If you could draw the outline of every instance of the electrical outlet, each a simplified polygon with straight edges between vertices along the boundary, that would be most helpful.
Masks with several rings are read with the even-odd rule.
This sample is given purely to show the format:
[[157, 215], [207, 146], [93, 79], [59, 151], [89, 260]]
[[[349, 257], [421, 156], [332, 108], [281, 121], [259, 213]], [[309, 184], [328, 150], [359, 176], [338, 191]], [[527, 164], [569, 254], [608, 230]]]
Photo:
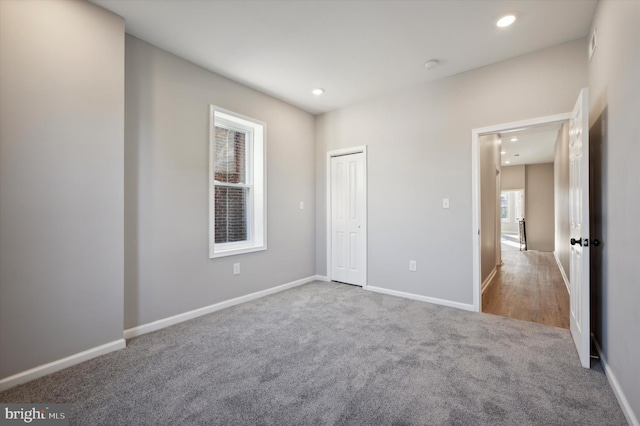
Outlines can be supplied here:
[[239, 275], [240, 273], [240, 263], [234, 263], [233, 266], [233, 274], [235, 275]]
[[448, 198], [444, 198], [443, 201], [442, 205], [443, 209], [448, 209], [450, 206], [449, 200]]
[[417, 264], [415, 260], [410, 260], [409, 263], [409, 270], [412, 271], [417, 271]]

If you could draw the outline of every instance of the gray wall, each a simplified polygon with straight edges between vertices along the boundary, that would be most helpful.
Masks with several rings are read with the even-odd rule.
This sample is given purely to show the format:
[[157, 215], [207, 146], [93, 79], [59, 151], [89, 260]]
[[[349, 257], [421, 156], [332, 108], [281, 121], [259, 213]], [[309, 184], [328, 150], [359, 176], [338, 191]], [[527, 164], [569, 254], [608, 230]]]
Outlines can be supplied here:
[[568, 133], [569, 123], [564, 123], [559, 131], [555, 146], [554, 155], [554, 182], [555, 238], [554, 251], [567, 277], [570, 278], [570, 243], [569, 200], [569, 137]]
[[[214, 74], [131, 36], [126, 36], [126, 114], [125, 213], [125, 329], [247, 294], [315, 275], [314, 116], [273, 98]], [[210, 103], [267, 123], [267, 165], [268, 251], [215, 259], [208, 259], [208, 132]], [[232, 264], [240, 262], [241, 274], [234, 277]], [[299, 201], [305, 202], [305, 210], [299, 210]]]
[[[472, 252], [471, 129], [571, 111], [579, 92], [587, 83], [586, 39], [581, 39], [428, 84], [360, 103], [319, 116], [316, 125], [316, 190], [317, 209], [316, 236], [317, 246], [316, 255], [317, 273], [326, 275], [326, 151], [351, 146], [368, 145], [369, 176], [368, 181], [368, 225], [369, 285], [468, 304], [472, 304], [473, 290]], [[418, 272], [408, 271], [408, 259], [417, 259]], [[451, 209], [442, 209], [442, 198], [450, 198]]]
[[[527, 196], [524, 194], [525, 184], [525, 165], [518, 165], [514, 166], [502, 166], [500, 179], [501, 183], [501, 191], [514, 190], [522, 190], [525, 198]], [[514, 233], [519, 234], [519, 224], [517, 219], [514, 214], [510, 221], [501, 222], [501, 233]], [[526, 209], [526, 203], [524, 205]]]
[[506, 166], [502, 167], [501, 174], [501, 186], [502, 190], [524, 190], [525, 186], [525, 165], [517, 165], [515, 166]]
[[590, 139], [593, 146], [592, 166], [601, 178], [591, 184], [596, 196], [592, 208], [594, 221], [590, 237], [602, 239], [603, 246], [590, 250], [597, 257], [591, 261], [597, 267], [592, 276], [596, 339], [600, 344], [607, 362], [635, 414], [636, 419], [640, 419], [640, 341], [639, 337], [640, 315], [638, 305], [640, 298], [640, 227], [637, 222], [640, 209], [640, 144], [638, 140], [640, 133], [640, 13], [640, 1], [599, 1], [593, 26], [597, 32], [598, 46], [589, 66], [590, 112]]
[[551, 252], [554, 250], [555, 238], [554, 209], [554, 167], [553, 163], [548, 163], [544, 164], [534, 164], [525, 166], [525, 178], [526, 182], [525, 191], [525, 211], [527, 246], [531, 250], [547, 251]]
[[486, 135], [479, 138], [480, 176], [480, 206], [481, 228], [480, 242], [481, 278], [482, 283], [486, 280], [498, 263], [498, 258], [497, 253], [499, 241], [497, 237], [498, 209], [498, 199], [497, 192], [498, 176], [495, 170], [500, 170], [500, 137], [497, 135]]
[[123, 217], [124, 23], [122, 19], [89, 3], [63, 0], [54, 2], [0, 1], [0, 207], [0, 379], [122, 338], [123, 316]]

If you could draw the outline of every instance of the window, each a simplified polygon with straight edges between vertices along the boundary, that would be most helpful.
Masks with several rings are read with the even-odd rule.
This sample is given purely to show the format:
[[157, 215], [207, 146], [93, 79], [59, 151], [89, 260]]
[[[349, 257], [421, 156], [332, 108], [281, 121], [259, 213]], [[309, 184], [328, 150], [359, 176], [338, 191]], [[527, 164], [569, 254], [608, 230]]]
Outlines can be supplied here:
[[518, 191], [514, 191], [515, 203], [515, 214], [516, 220], [520, 220], [524, 218], [524, 197], [523, 190], [516, 190]]
[[230, 112], [211, 105], [210, 112], [210, 189], [209, 193], [210, 217], [210, 258], [246, 253], [266, 249], [266, 226], [265, 123]]
[[501, 221], [506, 222], [504, 221], [509, 221], [509, 198], [507, 194], [508, 193], [503, 192], [501, 193], [500, 202], [500, 213]]
[[508, 190], [506, 191], [502, 191], [500, 197], [500, 217], [502, 222], [514, 223], [523, 218], [524, 216], [524, 190]]

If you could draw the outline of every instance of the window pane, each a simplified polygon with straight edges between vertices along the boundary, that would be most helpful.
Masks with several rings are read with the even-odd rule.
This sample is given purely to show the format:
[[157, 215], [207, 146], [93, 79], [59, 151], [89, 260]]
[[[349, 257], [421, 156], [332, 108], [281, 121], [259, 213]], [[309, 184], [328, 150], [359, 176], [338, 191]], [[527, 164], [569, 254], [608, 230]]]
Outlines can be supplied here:
[[246, 164], [246, 133], [227, 129], [215, 126], [214, 179], [220, 182], [235, 183], [246, 183], [245, 162]]
[[505, 221], [508, 220], [508, 196], [505, 192], [501, 194], [500, 202], [500, 206], [501, 220]]
[[247, 210], [248, 188], [238, 188], [216, 187], [215, 190], [215, 243], [222, 243], [243, 241], [247, 241]]
[[524, 217], [523, 206], [523, 192], [521, 191], [517, 191], [515, 192], [516, 204], [516, 218], [520, 219]]

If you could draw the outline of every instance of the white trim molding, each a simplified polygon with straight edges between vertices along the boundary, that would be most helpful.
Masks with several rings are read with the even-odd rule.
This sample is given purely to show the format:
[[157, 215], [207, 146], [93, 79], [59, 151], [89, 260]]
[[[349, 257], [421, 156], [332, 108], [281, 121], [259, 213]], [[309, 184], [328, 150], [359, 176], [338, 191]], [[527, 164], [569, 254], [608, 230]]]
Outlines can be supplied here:
[[555, 115], [541, 117], [525, 120], [472, 129], [471, 141], [472, 145], [472, 218], [473, 264], [473, 306], [475, 311], [480, 312], [481, 308], [482, 286], [480, 273], [480, 233], [481, 229], [480, 222], [480, 168], [479, 145], [479, 139], [481, 135], [494, 134], [523, 128], [543, 125], [567, 121], [571, 118], [571, 113], [564, 113]]
[[308, 283], [317, 280], [316, 276], [310, 276], [295, 281], [235, 298], [176, 315], [124, 330], [124, 339], [129, 339], [189, 320], [233, 306], [244, 303], [263, 297]]
[[475, 307], [471, 304], [467, 304], [441, 299], [409, 293], [377, 287], [367, 285], [366, 290], [398, 297], [430, 303], [470, 311], [475, 311]]
[[553, 254], [561, 274], [566, 287], [567, 291], [569, 295], [571, 294], [570, 290], [569, 279], [566, 274], [564, 269], [559, 259], [558, 255], [556, 251], [554, 251]]
[[614, 393], [630, 426], [640, 426], [639, 420], [630, 403], [626, 397], [615, 375], [609, 366], [598, 342], [592, 334], [592, 341], [593, 341], [600, 358], [600, 360], [604, 368], [605, 374]]
[[320, 275], [316, 275], [315, 278], [316, 281], [329, 282], [330, 282], [330, 278], [329, 280], [328, 276]]
[[2, 391], [18, 385], [47, 375], [94, 358], [126, 347], [126, 343], [124, 339], [118, 339], [118, 340], [104, 344], [70, 356], [45, 364], [5, 378], [0, 381], [0, 391]]
[[497, 272], [497, 265], [483, 282], [482, 285], [482, 291], [481, 289], [482, 294], [483, 294], [489, 285], [491, 283]]

